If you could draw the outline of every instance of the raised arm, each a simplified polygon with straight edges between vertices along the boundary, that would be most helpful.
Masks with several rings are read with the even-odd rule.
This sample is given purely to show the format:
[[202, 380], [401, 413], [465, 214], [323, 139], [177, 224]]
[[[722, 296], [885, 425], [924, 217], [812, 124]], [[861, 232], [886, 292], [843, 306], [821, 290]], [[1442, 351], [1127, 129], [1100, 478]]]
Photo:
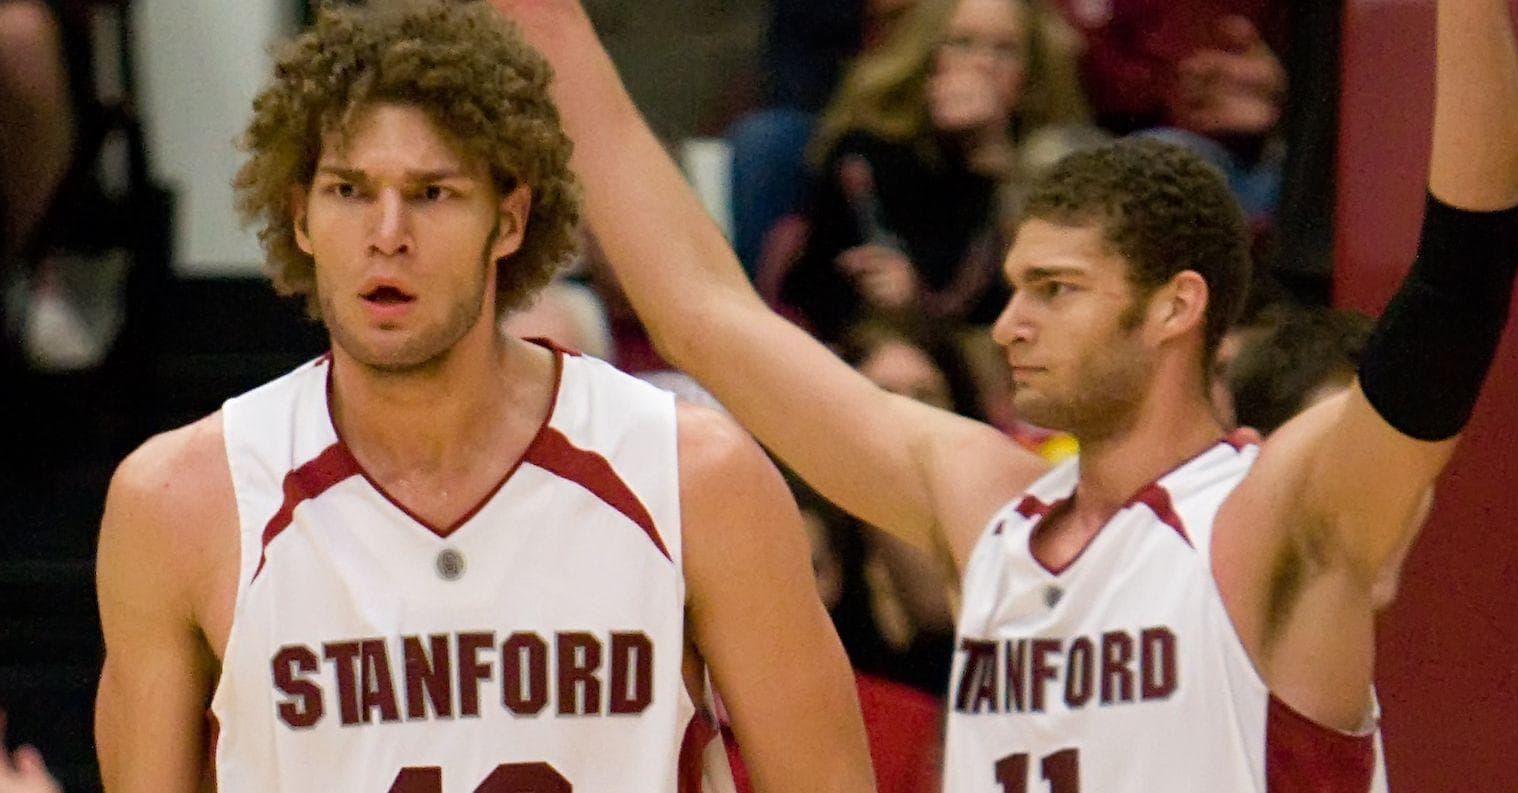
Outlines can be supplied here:
[[556, 72], [553, 93], [575, 147], [575, 166], [584, 184], [589, 221], [618, 277], [661, 352], [718, 397], [752, 433], [823, 494], [856, 515], [920, 547], [952, 551], [959, 562], [990, 513], [1040, 472], [1042, 464], [993, 429], [880, 391], [803, 332], [769, 310], [749, 284], [733, 253], [635, 108], [576, 0], [493, 0], [548, 57]]
[[780, 476], [756, 444], [727, 418], [711, 411], [681, 407], [679, 444], [685, 576], [688, 584], [688, 610], [694, 638], [730, 714], [747, 770], [756, 790], [766, 793], [863, 793], [874, 790], [868, 750], [853, 678], [841, 645], [818, 598], [806, 540], [797, 509]]
[[1438, 7], [1436, 99], [1428, 205], [1415, 264], [1362, 354], [1358, 381], [1346, 394], [1308, 410], [1271, 437], [1255, 469], [1218, 518], [1230, 531], [1217, 566], [1234, 618], [1273, 689], [1300, 710], [1340, 726], [1354, 724], [1368, 703], [1374, 643], [1373, 600], [1379, 573], [1404, 550], [1425, 493], [1447, 461], [1471, 411], [1506, 323], [1518, 254], [1518, 51], [1507, 0], [1441, 0]]
[[1435, 114], [1428, 205], [1416, 261], [1401, 289], [1383, 314], [1363, 354], [1359, 380], [1332, 421], [1319, 417], [1324, 426], [1314, 444], [1311, 484], [1303, 505], [1330, 525], [1349, 562], [1372, 574], [1403, 544], [1399, 519], [1413, 511], [1451, 454], [1454, 442], [1469, 416], [1506, 323], [1518, 253], [1518, 75], [1518, 48], [1507, 0], [1442, 0], [1438, 5]]
[[205, 715], [214, 683], [215, 663], [198, 627], [191, 592], [202, 577], [194, 574], [198, 549], [190, 534], [201, 521], [218, 519], [200, 485], [218, 472], [227, 477], [224, 462], [218, 469], [203, 452], [218, 435], [201, 424], [154, 439], [125, 460], [114, 476], [106, 502], [97, 560], [97, 584], [106, 655], [96, 703], [95, 737], [105, 789], [111, 793], [191, 793], [200, 789], [209, 753]]

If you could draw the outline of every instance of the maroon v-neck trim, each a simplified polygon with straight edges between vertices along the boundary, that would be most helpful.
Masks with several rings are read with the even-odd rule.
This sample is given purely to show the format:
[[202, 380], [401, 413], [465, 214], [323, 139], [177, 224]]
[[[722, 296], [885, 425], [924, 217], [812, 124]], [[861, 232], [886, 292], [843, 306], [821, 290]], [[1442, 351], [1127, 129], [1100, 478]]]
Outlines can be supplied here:
[[1195, 548], [1182, 520], [1174, 508], [1173, 500], [1168, 490], [1158, 483], [1224, 444], [1240, 452], [1249, 444], [1247, 436], [1235, 431], [1209, 445], [1196, 454], [1182, 461], [1135, 491], [1112, 516], [1107, 519], [1070, 560], [1057, 567], [1050, 566], [1034, 552], [1032, 543], [1035, 534], [1052, 514], [1062, 508], [1070, 501], [1079, 482], [1078, 477], [1071, 493], [1047, 503], [1030, 494], [1025, 496], [1015, 509], [1024, 517], [1036, 520], [1027, 533], [1028, 552], [1037, 564], [1052, 576], [1058, 577], [1070, 569], [1086, 552], [1106, 530], [1114, 518], [1124, 510], [1141, 504], [1149, 508], [1160, 522], [1174, 530], [1188, 546]]
[[564, 376], [564, 351], [548, 345], [539, 345], [548, 347], [552, 353], [555, 368], [554, 383], [547, 411], [540, 426], [527, 446], [508, 470], [484, 495], [474, 506], [446, 527], [436, 526], [413, 511], [383, 487], [378, 480], [368, 472], [352, 453], [351, 448], [343, 437], [332, 413], [332, 384], [333, 368], [329, 366], [326, 387], [326, 407], [329, 421], [337, 440], [337, 446], [352, 459], [354, 470], [380, 495], [393, 506], [419, 525], [444, 540], [468, 522], [484, 508], [507, 483], [526, 460], [528, 451], [539, 444], [555, 414]]
[[295, 510], [302, 502], [317, 498], [332, 487], [358, 473], [356, 461], [344, 446], [334, 443], [312, 459], [290, 471], [283, 478], [281, 487], [283, 495], [281, 506], [266, 524], [261, 536], [260, 557], [250, 582], [256, 580], [267, 562], [267, 550], [271, 542], [292, 524]]

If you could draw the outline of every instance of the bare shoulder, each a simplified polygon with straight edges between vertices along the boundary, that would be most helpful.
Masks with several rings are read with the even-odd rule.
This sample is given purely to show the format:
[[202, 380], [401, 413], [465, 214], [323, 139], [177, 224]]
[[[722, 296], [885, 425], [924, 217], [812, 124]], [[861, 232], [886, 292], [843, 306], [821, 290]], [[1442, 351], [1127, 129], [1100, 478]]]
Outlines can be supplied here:
[[734, 419], [718, 410], [683, 402], [677, 402], [677, 445], [682, 483], [701, 485], [718, 483], [725, 477], [739, 472], [749, 465], [773, 466], [755, 440]]
[[953, 415], [944, 421], [944, 430], [936, 435], [933, 452], [926, 458], [932, 460], [935, 508], [948, 555], [956, 575], [962, 575], [975, 544], [994, 514], [1049, 471], [1049, 464], [1035, 453], [1023, 447], [1001, 430], [984, 423]]
[[102, 566], [160, 553], [157, 564], [190, 565], [221, 553], [222, 540], [236, 534], [226, 530], [236, 522], [235, 496], [223, 443], [222, 417], [219, 412], [191, 424], [152, 437], [126, 457], [114, 472], [107, 497], [100, 539]]
[[191, 424], [152, 437], [127, 456], [117, 468], [111, 483], [108, 503], [137, 512], [168, 514], [201, 514], [232, 497], [231, 478], [225, 452], [221, 413], [217, 412]]
[[775, 543], [785, 544], [800, 540], [799, 518], [793, 497], [778, 469], [755, 440], [729, 416], [717, 410], [681, 403], [677, 409], [681, 512], [688, 570], [692, 561], [739, 551], [738, 545], [754, 545], [750, 550], [763, 554]]

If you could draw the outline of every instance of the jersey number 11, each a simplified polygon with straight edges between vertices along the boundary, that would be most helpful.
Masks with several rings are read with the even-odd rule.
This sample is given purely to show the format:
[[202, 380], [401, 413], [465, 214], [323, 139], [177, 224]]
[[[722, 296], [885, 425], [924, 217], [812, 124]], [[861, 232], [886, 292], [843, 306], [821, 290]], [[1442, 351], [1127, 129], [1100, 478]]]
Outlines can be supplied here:
[[[1078, 749], [1070, 748], [1053, 753], [1042, 758], [1039, 763], [1042, 779], [1049, 783], [1050, 793], [1080, 793]], [[1002, 787], [1003, 793], [1028, 793], [1029, 777], [1029, 755], [1024, 752], [1003, 757], [995, 766], [996, 779]]]

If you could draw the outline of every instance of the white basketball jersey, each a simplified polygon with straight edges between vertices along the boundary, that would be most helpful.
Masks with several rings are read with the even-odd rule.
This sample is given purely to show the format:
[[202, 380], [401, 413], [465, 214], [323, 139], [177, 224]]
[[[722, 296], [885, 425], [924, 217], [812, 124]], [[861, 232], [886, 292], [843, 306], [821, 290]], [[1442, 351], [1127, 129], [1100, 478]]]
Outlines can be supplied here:
[[218, 730], [213, 756], [219, 793], [294, 791], [377, 793], [560, 793], [571, 791], [682, 793], [721, 789], [727, 763], [706, 709], [694, 706], [682, 679], [685, 633], [675, 409], [672, 397], [590, 358], [558, 353], [559, 382], [549, 416], [521, 460], [477, 509], [451, 527], [431, 527], [389, 497], [362, 469], [334, 430], [328, 407], [330, 363], [320, 359], [224, 405], [225, 439], [241, 522], [241, 573], [232, 628], [212, 709]]
[[1374, 731], [1351, 736], [1314, 724], [1271, 696], [1236, 635], [1212, 576], [1209, 551], [1215, 514], [1255, 461], [1258, 448], [1231, 437], [1207, 450], [1136, 494], [1062, 571], [1045, 568], [1030, 552], [1030, 535], [1040, 521], [1074, 493], [1079, 463], [1073, 459], [1054, 469], [991, 520], [967, 564], [951, 683], [945, 757], [945, 793], [1333, 793], [1382, 789]]

